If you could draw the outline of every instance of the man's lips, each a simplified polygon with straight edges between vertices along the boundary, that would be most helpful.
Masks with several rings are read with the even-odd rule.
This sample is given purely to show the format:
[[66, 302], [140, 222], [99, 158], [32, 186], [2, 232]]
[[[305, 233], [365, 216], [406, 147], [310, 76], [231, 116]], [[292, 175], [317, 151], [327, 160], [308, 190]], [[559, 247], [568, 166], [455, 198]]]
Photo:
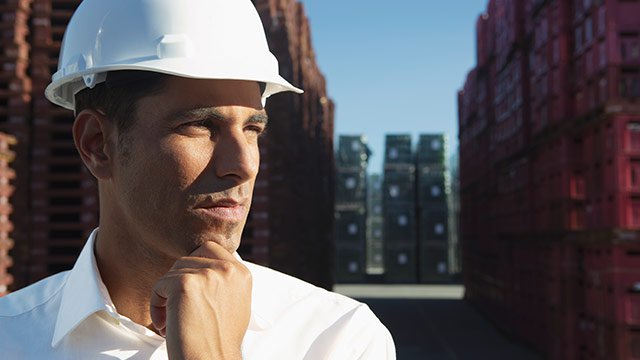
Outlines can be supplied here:
[[247, 201], [243, 200], [239, 201], [231, 198], [225, 198], [216, 200], [208, 199], [200, 203], [195, 207], [195, 211], [203, 214], [207, 217], [219, 220], [233, 222], [244, 221], [246, 214], [245, 205]]

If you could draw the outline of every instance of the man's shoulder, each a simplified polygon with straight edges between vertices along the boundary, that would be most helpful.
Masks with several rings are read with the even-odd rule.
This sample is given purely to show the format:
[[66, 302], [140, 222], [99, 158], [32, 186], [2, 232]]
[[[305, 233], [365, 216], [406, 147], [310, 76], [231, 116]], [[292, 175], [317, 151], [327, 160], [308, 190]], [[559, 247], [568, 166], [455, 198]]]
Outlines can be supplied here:
[[317, 320], [326, 321], [330, 324], [345, 316], [349, 316], [354, 312], [371, 314], [371, 320], [378, 321], [366, 304], [337, 293], [329, 291], [297, 278], [263, 266], [245, 262], [253, 275], [253, 292], [254, 302], [263, 313], [274, 315], [276, 319], [284, 315], [294, 313], [299, 310], [301, 316], [311, 316]]
[[[262, 332], [262, 341], [278, 343], [282, 341], [289, 344], [298, 344], [288, 350], [293, 351], [288, 358], [301, 358], [305, 354], [317, 354], [319, 358], [340, 358], [395, 359], [395, 350], [392, 338], [389, 332], [367, 305], [350, 298], [321, 288], [278, 271], [250, 263], [245, 263], [253, 274], [252, 309], [261, 320], [265, 320], [271, 331]], [[251, 331], [249, 337], [255, 336]], [[296, 349], [303, 352], [296, 353]]]
[[327, 290], [290, 275], [281, 272], [267, 267], [247, 262], [245, 263], [252, 273], [255, 288], [262, 292], [258, 295], [267, 295], [264, 293], [269, 293], [283, 301], [299, 301], [305, 298], [311, 297], [318, 300], [334, 303], [339, 303], [353, 307], [361, 305], [361, 303], [353, 299]]
[[48, 277], [26, 287], [0, 298], [0, 319], [3, 317], [15, 317], [31, 311], [38, 307], [48, 303], [55, 299], [60, 293], [65, 283], [69, 271], [65, 271]]

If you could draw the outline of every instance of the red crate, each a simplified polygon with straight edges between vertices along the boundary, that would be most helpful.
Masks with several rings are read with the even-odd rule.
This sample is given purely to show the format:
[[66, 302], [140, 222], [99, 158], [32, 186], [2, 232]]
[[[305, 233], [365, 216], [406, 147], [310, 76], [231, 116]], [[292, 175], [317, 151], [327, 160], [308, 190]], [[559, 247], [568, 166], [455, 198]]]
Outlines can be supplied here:
[[513, 58], [501, 71], [497, 72], [494, 98], [495, 122], [491, 124], [491, 144], [490, 148], [493, 153], [493, 161], [499, 161], [515, 153], [528, 144], [528, 128], [529, 118], [527, 100], [529, 91], [528, 66], [528, 60], [525, 53], [517, 51]]
[[49, 18], [34, 17], [32, 21], [32, 35], [33, 43], [36, 47], [43, 46], [58, 46], [62, 41], [63, 36], [65, 31], [65, 27], [51, 25], [51, 19]]
[[522, 41], [524, 34], [524, 1], [496, 0], [490, 4], [489, 13], [489, 17], [493, 17], [495, 21], [495, 44], [496, 62], [499, 70], [506, 65], [508, 57], [514, 47]]
[[498, 169], [497, 174], [497, 194], [495, 195], [490, 207], [494, 218], [496, 231], [503, 233], [525, 233], [531, 231], [530, 214], [531, 199], [530, 195], [531, 183], [531, 165], [529, 159], [525, 157], [514, 161]]
[[586, 323], [583, 333], [586, 337], [584, 342], [585, 346], [585, 351], [589, 359], [606, 360], [610, 359], [631, 360], [636, 360], [640, 359], [640, 331], [624, 326], [616, 325], [603, 321], [591, 320]]
[[20, 59], [25, 60], [29, 58], [29, 46], [25, 44], [2, 44], [1, 49], [0, 58], [3, 63], [12, 60]]
[[9, 99], [7, 98], [17, 97], [30, 92], [31, 90], [31, 81], [26, 77], [24, 78], [14, 78], [6, 79], [0, 83], [0, 98]]
[[585, 182], [583, 173], [579, 170], [581, 158], [573, 139], [569, 137], [561, 137], [538, 148], [538, 152], [533, 159], [532, 178], [532, 194], [534, 213], [534, 223], [533, 228], [539, 231], [549, 231], [578, 230], [583, 228], [585, 223], [584, 207], [582, 203], [585, 196]]
[[640, 326], [640, 268], [636, 272], [618, 271], [607, 272], [603, 273], [603, 278], [605, 286], [604, 293], [604, 307], [607, 311], [604, 320], [610, 321], [619, 324], [623, 324], [635, 326]]
[[569, 45], [570, 39], [567, 30], [569, 18], [568, 11], [568, 5], [564, 0], [544, 5], [538, 12], [535, 20], [532, 24], [533, 39], [529, 54], [530, 60], [530, 79], [531, 89], [530, 94], [532, 133], [536, 134], [544, 130], [549, 126], [554, 126], [570, 117], [571, 105], [569, 95], [569, 75], [568, 71], [570, 62]]
[[12, 275], [8, 273], [3, 273], [5, 274], [0, 274], [0, 296], [6, 295], [7, 291], [7, 287], [11, 285], [14, 281], [13, 277]]
[[476, 70], [474, 67], [467, 75], [461, 96], [462, 103], [461, 107], [460, 124], [460, 128], [462, 129], [466, 128], [468, 123], [472, 120], [475, 114], [476, 110], [476, 97], [477, 93], [476, 84]]
[[640, 24], [637, 20], [637, 14], [640, 10], [640, 6], [637, 2], [619, 1], [607, 1], [584, 12], [577, 8], [574, 24], [575, 62], [574, 86], [576, 115], [584, 116], [607, 105], [611, 102], [615, 103], [621, 101], [625, 102], [632, 101], [640, 96], [640, 76], [637, 72], [637, 67], [640, 63]]
[[0, 13], [10, 12], [15, 10], [28, 11], [30, 10], [30, 6], [31, 0], [5, 0], [0, 7]]
[[637, 199], [640, 194], [640, 179], [638, 179], [640, 168], [639, 156], [640, 152], [640, 116], [614, 115], [602, 119], [589, 128], [583, 131], [583, 150], [585, 162], [586, 194], [588, 208], [587, 221], [594, 228], [608, 228], [617, 227], [635, 229], [640, 228], [640, 205]]
[[483, 13], [478, 18], [476, 24], [476, 33], [477, 55], [476, 60], [478, 68], [486, 65], [489, 60], [494, 54], [495, 49], [494, 44], [495, 39], [494, 34], [495, 29], [494, 18], [488, 13]]
[[39, 0], [34, 0], [32, 7], [34, 16], [41, 17], [49, 17], [68, 21], [71, 17], [75, 9], [81, 1], [79, 0], [66, 1], [64, 4], [55, 1]]

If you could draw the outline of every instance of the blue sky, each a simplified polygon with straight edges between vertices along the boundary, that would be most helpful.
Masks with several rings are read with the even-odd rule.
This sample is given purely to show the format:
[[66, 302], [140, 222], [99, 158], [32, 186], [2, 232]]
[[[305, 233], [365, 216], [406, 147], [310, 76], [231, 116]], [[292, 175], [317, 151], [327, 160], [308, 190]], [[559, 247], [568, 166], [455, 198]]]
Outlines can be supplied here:
[[384, 149], [384, 134], [389, 133], [412, 133], [415, 142], [419, 133], [444, 132], [449, 136], [450, 154], [457, 148], [457, 91], [462, 87], [466, 74], [475, 64], [475, 21], [486, 8], [486, 0], [399, 0], [391, 1], [369, 0], [300, 0], [304, 5], [311, 24], [313, 43], [319, 65], [327, 80], [329, 96], [336, 102], [335, 127], [336, 135], [366, 134], [374, 154], [369, 165], [369, 172], [379, 172], [382, 168]]

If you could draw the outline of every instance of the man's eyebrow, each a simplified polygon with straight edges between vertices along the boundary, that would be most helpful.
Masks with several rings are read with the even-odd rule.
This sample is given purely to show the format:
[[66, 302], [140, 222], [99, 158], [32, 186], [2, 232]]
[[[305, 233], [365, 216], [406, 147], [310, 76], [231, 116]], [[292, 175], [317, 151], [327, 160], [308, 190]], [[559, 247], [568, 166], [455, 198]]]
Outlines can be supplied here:
[[169, 119], [170, 121], [178, 120], [182, 121], [195, 120], [209, 118], [215, 118], [223, 121], [227, 120], [225, 116], [223, 116], [221, 112], [215, 108], [211, 107], [200, 107], [196, 108], [192, 108], [185, 110], [180, 110], [169, 115]]
[[246, 122], [262, 123], [263, 124], [266, 126], [268, 123], [268, 116], [264, 110], [260, 112], [251, 116]]
[[[229, 119], [225, 116], [215, 107], [199, 107], [186, 110], [181, 110], [176, 112], [171, 115], [170, 119], [183, 121], [203, 119], [210, 118], [214, 118], [221, 121], [228, 121]], [[265, 126], [268, 122], [268, 117], [265, 111], [263, 110], [251, 116], [244, 123], [263, 123]]]

